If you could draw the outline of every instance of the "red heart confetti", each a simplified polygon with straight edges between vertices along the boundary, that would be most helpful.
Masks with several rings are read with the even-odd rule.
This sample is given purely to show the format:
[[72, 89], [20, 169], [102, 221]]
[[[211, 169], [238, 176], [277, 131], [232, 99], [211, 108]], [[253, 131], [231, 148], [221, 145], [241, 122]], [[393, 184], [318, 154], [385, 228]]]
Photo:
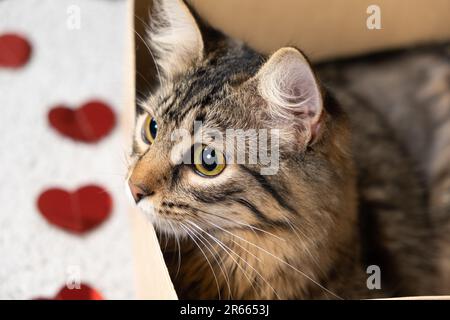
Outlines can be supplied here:
[[79, 288], [70, 289], [66, 286], [60, 289], [60, 290], [54, 298], [50, 298], [40, 297], [33, 299], [36, 300], [104, 300], [103, 296], [95, 289], [86, 284], [81, 283]]
[[83, 104], [80, 108], [73, 109], [63, 105], [57, 106], [51, 109], [48, 115], [50, 125], [63, 135], [78, 141], [89, 143], [96, 142], [108, 134], [114, 127], [116, 122], [115, 115], [111, 108], [103, 102], [95, 100]]
[[40, 195], [37, 203], [39, 210], [49, 223], [53, 224], [67, 231], [79, 234], [92, 230], [98, 226], [107, 219], [110, 214], [112, 207], [112, 198], [103, 188], [93, 185], [87, 185], [73, 192], [69, 192], [58, 188], [54, 188], [47, 190]]
[[61, 289], [56, 296], [56, 300], [103, 300], [103, 298], [101, 294], [95, 289], [86, 284], [81, 284], [79, 289], [75, 288], [74, 289], [70, 289], [66, 286]]
[[11, 33], [0, 35], [0, 67], [13, 68], [17, 68], [21, 67], [26, 64], [30, 57], [31, 53], [31, 46], [27, 39], [17, 34]]

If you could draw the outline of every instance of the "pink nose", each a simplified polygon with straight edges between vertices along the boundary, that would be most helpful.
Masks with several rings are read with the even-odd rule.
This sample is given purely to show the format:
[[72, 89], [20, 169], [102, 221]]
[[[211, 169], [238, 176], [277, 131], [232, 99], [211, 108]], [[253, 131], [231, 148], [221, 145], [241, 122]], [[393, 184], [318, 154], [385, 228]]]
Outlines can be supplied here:
[[148, 192], [146, 191], [142, 188], [134, 184], [129, 180], [129, 182], [128, 182], [131, 193], [136, 203], [137, 203], [143, 198], [152, 194], [154, 193], [152, 192]]

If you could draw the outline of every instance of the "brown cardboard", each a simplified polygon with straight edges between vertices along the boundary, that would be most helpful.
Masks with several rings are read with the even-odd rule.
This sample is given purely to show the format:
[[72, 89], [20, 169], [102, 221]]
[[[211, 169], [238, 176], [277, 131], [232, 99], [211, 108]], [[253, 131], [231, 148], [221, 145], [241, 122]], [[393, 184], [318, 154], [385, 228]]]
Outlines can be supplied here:
[[[164, 261], [154, 229], [149, 220], [136, 208], [129, 208], [132, 232], [133, 248], [135, 271], [136, 295], [138, 299], [178, 299], [166, 267]], [[128, 42], [129, 50], [129, 65], [125, 66], [128, 71], [129, 96], [123, 118], [123, 126], [127, 145], [131, 146], [131, 140], [134, 120], [135, 104], [135, 63], [135, 36], [133, 23], [134, 17], [134, 1], [129, 1], [129, 37]]]
[[[193, 0], [194, 7], [214, 26], [232, 36], [244, 40], [257, 49], [269, 53], [283, 46], [294, 45], [303, 50], [314, 61], [372, 52], [382, 50], [446, 40], [450, 40], [450, 0], [435, 0], [431, 1], [421, 0], [347, 0], [343, 1], [325, 0], [233, 0], [220, 1]], [[381, 30], [368, 30], [366, 23], [368, 17], [367, 8], [371, 5], [379, 5], [381, 14]]]

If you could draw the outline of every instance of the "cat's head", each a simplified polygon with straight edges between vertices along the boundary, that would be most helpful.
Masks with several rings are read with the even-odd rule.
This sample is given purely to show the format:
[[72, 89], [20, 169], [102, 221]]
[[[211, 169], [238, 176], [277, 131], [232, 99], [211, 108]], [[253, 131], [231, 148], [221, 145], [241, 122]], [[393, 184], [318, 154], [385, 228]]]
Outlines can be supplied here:
[[173, 232], [183, 233], [187, 230], [195, 228], [204, 230], [253, 227], [261, 229], [287, 223], [293, 217], [311, 220], [329, 206], [337, 210], [343, 196], [333, 188], [342, 188], [347, 172], [347, 136], [344, 118], [338, 108], [329, 106], [307, 60], [299, 50], [291, 47], [281, 48], [269, 57], [258, 54], [241, 42], [229, 38], [200, 22], [191, 9], [179, 0], [156, 1], [152, 17], [148, 40], [157, 64], [158, 87], [137, 108], [135, 134], [128, 179], [129, 189], [139, 208], [149, 215], [157, 227]]

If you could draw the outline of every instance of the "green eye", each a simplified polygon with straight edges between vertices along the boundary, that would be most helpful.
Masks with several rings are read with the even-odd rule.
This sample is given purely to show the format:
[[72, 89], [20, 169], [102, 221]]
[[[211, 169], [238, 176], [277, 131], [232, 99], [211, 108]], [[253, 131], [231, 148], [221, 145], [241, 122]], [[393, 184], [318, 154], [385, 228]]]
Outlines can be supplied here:
[[158, 126], [154, 118], [148, 115], [144, 122], [143, 128], [142, 129], [142, 133], [143, 139], [146, 143], [151, 144], [153, 143], [155, 139], [157, 134]]
[[223, 171], [225, 167], [225, 158], [222, 152], [217, 151], [213, 148], [202, 145], [204, 146], [199, 146], [194, 149], [194, 159], [193, 165], [195, 170], [199, 175], [211, 177], [219, 175]]

